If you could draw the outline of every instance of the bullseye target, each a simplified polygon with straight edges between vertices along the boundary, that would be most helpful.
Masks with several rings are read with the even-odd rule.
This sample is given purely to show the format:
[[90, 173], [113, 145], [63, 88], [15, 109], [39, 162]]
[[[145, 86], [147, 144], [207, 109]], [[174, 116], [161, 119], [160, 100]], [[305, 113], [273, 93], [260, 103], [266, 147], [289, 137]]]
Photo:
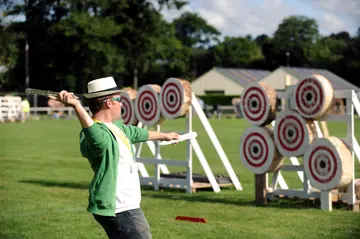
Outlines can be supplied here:
[[170, 119], [174, 119], [184, 115], [187, 113], [191, 105], [191, 93], [192, 93], [189, 81], [179, 79], [175, 78], [168, 78], [163, 85], [160, 93], [161, 103], [160, 107], [161, 113], [165, 118]]
[[304, 155], [304, 170], [312, 186], [320, 190], [328, 190], [346, 188], [351, 181], [353, 177], [352, 156], [350, 151], [344, 143], [338, 137], [330, 137], [328, 138], [319, 138], [313, 141]]
[[276, 148], [273, 138], [273, 133], [271, 129], [264, 127], [256, 126], [252, 126], [254, 127], [247, 128], [243, 134], [240, 139], [240, 157], [245, 167], [251, 171], [256, 174], [261, 174], [275, 171], [277, 169], [280, 167], [283, 161], [283, 157], [279, 153]]
[[262, 126], [266, 125], [273, 121], [276, 115], [276, 91], [265, 83], [260, 82], [260, 83], [253, 82], [246, 85], [241, 98], [241, 108], [243, 112], [244, 117], [248, 120], [248, 122], [255, 125]]
[[302, 80], [297, 83], [295, 90], [295, 105], [297, 110], [303, 117], [308, 118], [318, 118], [323, 116], [328, 110], [331, 107], [333, 99], [334, 91], [332, 86], [328, 79], [320, 75], [311, 75]]
[[301, 117], [301, 115], [295, 112], [291, 111], [287, 111], [279, 114], [276, 120], [274, 131], [275, 144], [279, 151], [283, 156], [299, 156], [303, 155], [315, 137], [317, 139], [317, 132], [313, 121], [307, 120]]
[[162, 88], [158, 85], [145, 85], [139, 88], [135, 102], [135, 112], [137, 119], [145, 125], [148, 126], [159, 124], [165, 119], [161, 116], [160, 109], [159, 104], [160, 106], [159, 94]]
[[135, 114], [135, 107], [134, 105], [137, 93], [137, 91], [136, 90], [125, 88], [127, 89], [123, 89], [124, 92], [121, 92], [121, 99], [122, 105], [121, 114], [123, 121], [124, 124], [131, 125], [137, 125], [138, 121]]

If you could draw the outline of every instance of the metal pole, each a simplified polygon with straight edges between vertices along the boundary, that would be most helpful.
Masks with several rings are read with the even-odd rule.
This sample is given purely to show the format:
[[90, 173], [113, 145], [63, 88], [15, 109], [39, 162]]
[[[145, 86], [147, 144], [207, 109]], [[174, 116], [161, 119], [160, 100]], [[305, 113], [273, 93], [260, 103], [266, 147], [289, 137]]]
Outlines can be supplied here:
[[290, 59], [289, 55], [290, 57], [290, 53], [288, 52], [286, 52], [286, 56], [287, 66], [289, 66], [290, 62], [289, 64]]
[[[26, 32], [25, 37], [25, 88], [29, 88], [30, 84], [29, 66], [29, 34], [28, 19], [27, 15], [28, 17], [29, 2], [28, 0], [24, 0], [24, 1], [27, 6], [25, 14], [26, 18], [25, 29]], [[29, 96], [27, 93], [26, 97], [30, 102]]]

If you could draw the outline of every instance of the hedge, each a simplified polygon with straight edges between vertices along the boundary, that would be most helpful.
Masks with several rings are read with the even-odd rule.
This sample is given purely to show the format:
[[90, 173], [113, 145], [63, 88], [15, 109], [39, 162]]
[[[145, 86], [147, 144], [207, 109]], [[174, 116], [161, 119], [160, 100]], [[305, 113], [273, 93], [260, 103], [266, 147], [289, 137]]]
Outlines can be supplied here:
[[238, 98], [241, 96], [237, 95], [220, 95], [213, 94], [215, 95], [209, 95], [197, 96], [200, 98], [204, 101], [205, 104], [210, 105], [218, 104], [219, 105], [232, 105], [232, 99], [234, 98]]

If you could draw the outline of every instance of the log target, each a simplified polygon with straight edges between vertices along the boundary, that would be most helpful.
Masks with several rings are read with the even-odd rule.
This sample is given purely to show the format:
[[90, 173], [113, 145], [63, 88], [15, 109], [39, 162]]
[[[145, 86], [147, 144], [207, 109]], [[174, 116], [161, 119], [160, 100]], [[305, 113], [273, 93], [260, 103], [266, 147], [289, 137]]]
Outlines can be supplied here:
[[319, 118], [325, 115], [332, 105], [334, 94], [334, 90], [329, 80], [321, 75], [311, 75], [302, 80], [298, 82], [295, 88], [295, 103], [297, 111], [305, 118], [310, 118], [314, 119]]
[[345, 189], [351, 181], [353, 176], [352, 157], [350, 150], [339, 138], [332, 136], [328, 138], [319, 138], [314, 140], [304, 155], [303, 159], [304, 161], [304, 170], [312, 186], [320, 190]]
[[160, 109], [161, 113], [165, 118], [170, 119], [174, 119], [182, 116], [186, 114], [191, 107], [192, 92], [190, 82], [185, 80], [174, 78], [168, 78], [164, 83], [161, 89], [160, 95], [161, 101]]
[[137, 93], [137, 91], [133, 89], [129, 88], [124, 88], [123, 91], [125, 92], [121, 92], [121, 96], [122, 100], [121, 99], [122, 105], [121, 116], [123, 120], [123, 123], [129, 125], [137, 125], [138, 123], [138, 119], [136, 118], [135, 111], [135, 101]]
[[283, 156], [302, 156], [305, 152], [313, 140], [318, 137], [314, 122], [313, 121], [304, 119], [301, 115], [293, 111], [285, 111], [280, 113], [276, 119], [274, 130], [274, 134], [275, 144], [279, 151]]
[[277, 169], [281, 166], [283, 161], [283, 157], [279, 153], [275, 145], [273, 135], [273, 131], [267, 127], [253, 126], [254, 127], [247, 128], [243, 134], [240, 139], [240, 157], [242, 161], [246, 168], [256, 174], [261, 174], [275, 171]]
[[159, 85], [150, 84], [148, 85], [144, 85], [139, 88], [135, 102], [135, 112], [137, 119], [145, 125], [150, 126], [160, 124], [165, 120], [161, 114], [159, 104], [160, 106], [159, 92], [160, 94], [161, 88]]
[[276, 115], [276, 91], [265, 83], [261, 82], [259, 83], [253, 82], [248, 84], [247, 84], [243, 92], [241, 102], [241, 109], [245, 118], [247, 119], [249, 123], [260, 126], [264, 126], [268, 124], [274, 120]]

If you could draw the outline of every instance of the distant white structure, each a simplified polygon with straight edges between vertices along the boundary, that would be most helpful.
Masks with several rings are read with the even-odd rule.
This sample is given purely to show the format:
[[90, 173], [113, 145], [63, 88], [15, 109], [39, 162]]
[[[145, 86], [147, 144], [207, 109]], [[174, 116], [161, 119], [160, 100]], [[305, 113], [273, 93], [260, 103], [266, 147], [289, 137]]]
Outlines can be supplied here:
[[303, 80], [307, 76], [315, 74], [319, 74], [323, 76], [329, 80], [336, 91], [343, 90], [354, 90], [357, 94], [360, 89], [356, 86], [352, 84], [348, 81], [344, 79], [325, 69], [306, 68], [298, 67], [279, 67], [266, 77], [262, 78], [259, 82], [263, 82], [269, 85], [277, 91], [285, 91], [288, 86], [296, 85], [298, 81]]
[[196, 96], [199, 96], [209, 94], [214, 94], [235, 95], [240, 96], [244, 88], [248, 83], [261, 80], [261, 79], [270, 74], [270, 71], [249, 69], [233, 68], [225, 68], [215, 67], [199, 77], [191, 83], [191, 87]]
[[22, 101], [21, 97], [17, 96], [3, 96], [5, 97], [0, 97], [0, 122], [9, 122], [20, 121], [22, 116], [22, 110], [21, 101]]

